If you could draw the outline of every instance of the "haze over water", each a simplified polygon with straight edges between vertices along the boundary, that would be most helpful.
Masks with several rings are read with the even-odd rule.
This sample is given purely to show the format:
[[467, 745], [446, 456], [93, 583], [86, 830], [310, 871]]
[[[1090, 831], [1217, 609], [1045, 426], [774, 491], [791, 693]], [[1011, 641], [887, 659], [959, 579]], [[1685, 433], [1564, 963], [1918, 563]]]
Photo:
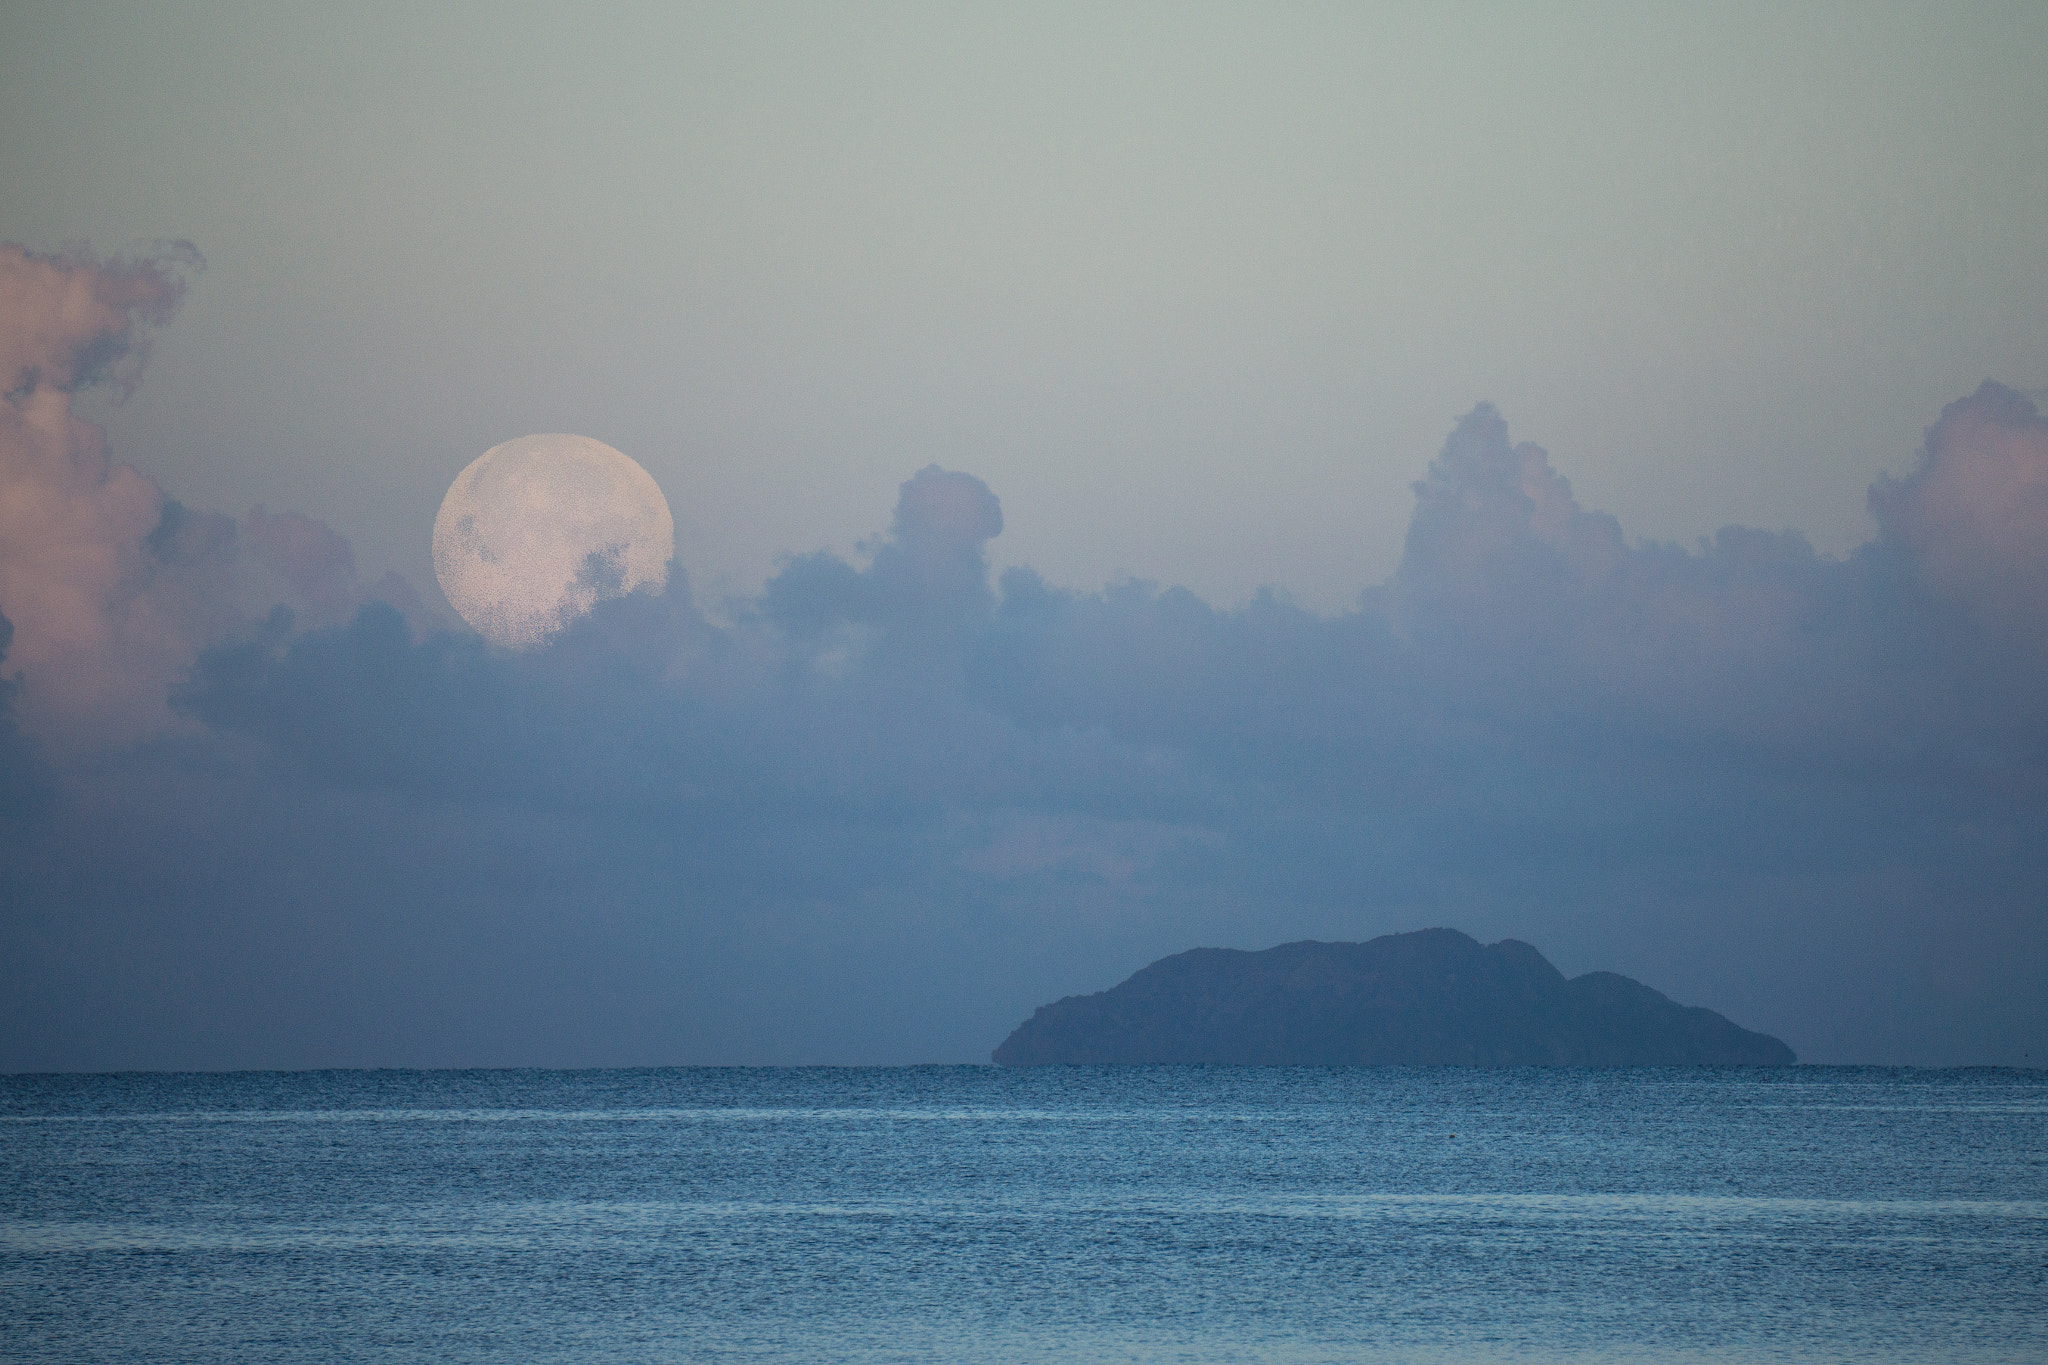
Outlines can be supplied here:
[[2048, 1073], [1827, 1068], [1664, 1070], [898, 1068], [894, 1069], [259, 1073], [0, 1077], [0, 1358], [43, 1361], [786, 1360], [2040, 1360], [2048, 1349]]

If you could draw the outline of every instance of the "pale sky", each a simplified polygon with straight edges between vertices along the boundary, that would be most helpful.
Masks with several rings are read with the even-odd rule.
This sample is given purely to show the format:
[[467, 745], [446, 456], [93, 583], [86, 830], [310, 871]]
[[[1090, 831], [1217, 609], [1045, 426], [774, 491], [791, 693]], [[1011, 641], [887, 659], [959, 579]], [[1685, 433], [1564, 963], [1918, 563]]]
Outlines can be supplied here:
[[1632, 535], [1688, 542], [1727, 523], [1801, 529], [1825, 552], [1864, 540], [1871, 477], [1903, 468], [1942, 404], [1989, 377], [2025, 390], [2047, 383], [2048, 222], [2048, 10], [2038, 5], [1472, 6], [468, 6], [82, 5], [11, 4], [0, 24], [0, 237], [35, 248], [189, 238], [209, 261], [141, 390], [110, 422], [118, 454], [198, 506], [290, 506], [345, 528], [367, 570], [401, 569], [431, 595], [427, 533], [446, 482], [487, 446], [530, 431], [581, 431], [621, 448], [656, 475], [678, 514], [678, 557], [708, 598], [756, 589], [782, 553], [853, 546], [884, 524], [897, 482], [932, 461], [985, 479], [1007, 514], [991, 557], [1089, 588], [1126, 572], [1231, 603], [1270, 582], [1319, 610], [1339, 609], [1394, 566], [1416, 479], [1459, 413], [1486, 399]]

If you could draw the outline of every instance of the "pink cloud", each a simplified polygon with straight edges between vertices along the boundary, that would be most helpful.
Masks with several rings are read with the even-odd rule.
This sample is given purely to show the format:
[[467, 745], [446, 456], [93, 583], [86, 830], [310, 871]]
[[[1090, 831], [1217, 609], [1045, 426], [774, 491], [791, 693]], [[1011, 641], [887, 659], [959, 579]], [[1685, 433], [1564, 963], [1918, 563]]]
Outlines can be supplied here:
[[1919, 465], [1902, 479], [1883, 478], [1870, 490], [1870, 505], [1885, 538], [1910, 553], [1923, 584], [1938, 594], [2007, 620], [2048, 617], [2048, 423], [2024, 396], [1988, 382], [1973, 395], [1949, 405], [1928, 433]]
[[87, 745], [128, 740], [172, 723], [163, 699], [167, 682], [190, 665], [199, 636], [223, 614], [204, 579], [224, 563], [233, 531], [222, 519], [187, 515], [150, 479], [109, 459], [103, 430], [72, 413], [73, 389], [108, 376], [131, 384], [139, 366], [142, 327], [167, 317], [183, 288], [177, 270], [195, 259], [184, 256], [120, 265], [40, 255], [0, 246], [0, 370], [9, 386], [0, 407], [0, 608], [16, 628], [6, 665], [23, 678], [23, 721], [63, 741]]

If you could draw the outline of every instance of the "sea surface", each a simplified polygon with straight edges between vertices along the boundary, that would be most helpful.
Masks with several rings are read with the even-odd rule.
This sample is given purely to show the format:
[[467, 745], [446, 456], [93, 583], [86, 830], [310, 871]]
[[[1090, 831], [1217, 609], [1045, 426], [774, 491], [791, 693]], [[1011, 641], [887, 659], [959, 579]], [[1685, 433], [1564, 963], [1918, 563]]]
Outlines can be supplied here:
[[37, 1362], [1280, 1361], [2048, 1361], [2048, 1072], [1828, 1069], [1668, 1070], [937, 1068], [293, 1073], [0, 1077], [0, 1360]]

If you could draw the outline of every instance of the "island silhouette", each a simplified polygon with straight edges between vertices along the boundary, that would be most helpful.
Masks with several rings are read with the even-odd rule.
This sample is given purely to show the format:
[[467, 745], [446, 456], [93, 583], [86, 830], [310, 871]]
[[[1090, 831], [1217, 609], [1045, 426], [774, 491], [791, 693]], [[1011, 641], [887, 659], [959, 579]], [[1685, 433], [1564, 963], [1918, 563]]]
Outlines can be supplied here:
[[1111, 989], [1042, 1006], [993, 1051], [993, 1061], [1008, 1066], [1111, 1064], [1580, 1066], [1779, 1066], [1795, 1062], [1793, 1050], [1777, 1038], [1742, 1028], [1710, 1009], [1680, 1005], [1648, 985], [1602, 970], [1567, 979], [1534, 946], [1510, 938], [1486, 946], [1456, 929], [1434, 928], [1355, 943], [1301, 941], [1258, 951], [1198, 947], [1154, 962]]

